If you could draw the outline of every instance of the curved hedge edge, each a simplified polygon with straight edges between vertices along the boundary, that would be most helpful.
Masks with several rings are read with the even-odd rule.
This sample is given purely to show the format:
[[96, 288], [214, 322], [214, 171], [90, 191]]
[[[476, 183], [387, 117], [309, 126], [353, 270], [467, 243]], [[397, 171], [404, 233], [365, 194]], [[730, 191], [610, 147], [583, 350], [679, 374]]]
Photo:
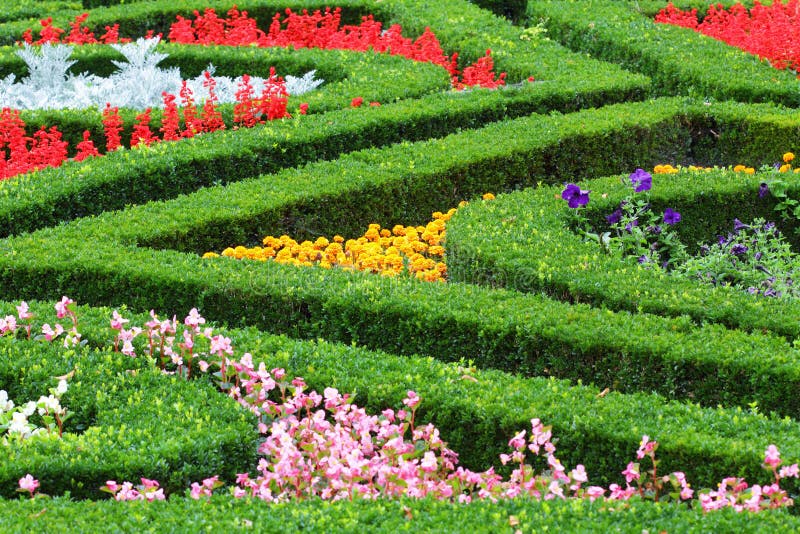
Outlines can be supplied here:
[[598, 0], [579, 2], [557, 1], [528, 1], [527, 14], [533, 20], [542, 20], [551, 35], [572, 49], [590, 53], [603, 60], [616, 62], [625, 67], [652, 77], [657, 94], [685, 94], [722, 100], [730, 99], [748, 102], [772, 102], [794, 107], [800, 106], [800, 88], [792, 72], [776, 70], [752, 55], [689, 29], [657, 23], [637, 12], [634, 4]]
[[[588, 243], [569, 228], [569, 209], [560, 197], [561, 185], [499, 197], [498, 202], [460, 210], [447, 226], [447, 261], [450, 280], [465, 283], [478, 283], [509, 288], [525, 292], [544, 292], [558, 299], [589, 303], [598, 307], [673, 316], [688, 315], [697, 323], [712, 322], [749, 331], [768, 330], [793, 341], [800, 333], [796, 318], [800, 312], [800, 303], [780, 299], [756, 298], [736, 288], [714, 287], [638, 266], [635, 262], [604, 254], [597, 243]], [[655, 175], [651, 201], [655, 213], [671, 207], [683, 215], [677, 227], [684, 243], [709, 242], [732, 231], [734, 217], [747, 222], [757, 217], [774, 218], [774, 200], [756, 198], [761, 176], [749, 177], [729, 170], [676, 175]], [[612, 213], [632, 189], [625, 176], [579, 182], [592, 192], [587, 214], [601, 233], [609, 228], [602, 216]], [[794, 195], [800, 190], [800, 184], [795, 184]], [[707, 210], [710, 202], [715, 209]]]
[[65, 499], [0, 501], [0, 528], [9, 534], [26, 533], [32, 529], [49, 531], [92, 530], [100, 523], [113, 530], [130, 531], [156, 530], [191, 531], [201, 527], [214, 531], [245, 531], [255, 528], [265, 531], [357, 532], [365, 529], [378, 533], [391, 533], [409, 530], [429, 532], [445, 530], [456, 533], [503, 532], [510, 528], [531, 531], [544, 529], [563, 532], [623, 532], [638, 533], [642, 531], [696, 533], [706, 532], [787, 531], [800, 529], [800, 520], [784, 511], [766, 511], [758, 514], [737, 513], [730, 509], [708, 513], [676, 506], [643, 502], [633, 502], [620, 507], [597, 502], [512, 500], [493, 503], [475, 501], [468, 506], [427, 500], [388, 500], [343, 502], [309, 501], [274, 504], [216, 496], [209, 500], [177, 499], [150, 503], [74, 502]]
[[566, 111], [639, 94], [640, 86], [634, 81], [607, 85], [602, 81], [586, 87], [586, 94], [576, 94], [574, 84], [533, 84], [517, 89], [475, 91], [469, 94], [453, 93], [438, 94], [373, 108], [349, 109], [272, 123], [253, 129], [217, 132], [173, 143], [159, 143], [145, 149], [121, 150], [100, 158], [25, 175], [0, 183], [0, 236], [33, 230], [65, 221], [156, 199], [172, 198], [180, 194], [223, 181], [227, 183], [313, 160], [333, 158], [344, 152], [403, 141], [414, 141], [448, 134], [463, 128], [483, 127], [484, 123], [558, 108]]
[[[213, 330], [231, 338], [237, 354], [252, 353], [256, 363], [264, 361], [267, 368], [284, 367], [290, 376], [302, 376], [312, 390], [335, 387], [344, 393], [355, 393], [355, 403], [373, 413], [399, 406], [408, 389], [414, 389], [422, 398], [417, 421], [433, 422], [441, 431], [443, 439], [460, 455], [461, 463], [474, 470], [484, 470], [493, 465], [507, 474], [508, 468], [500, 467], [497, 455], [508, 451], [507, 441], [535, 417], [552, 426], [558, 445], [557, 455], [570, 467], [583, 463], [590, 475], [590, 483], [620, 483], [620, 470], [632, 459], [643, 433], [659, 442], [660, 471], [684, 470], [695, 488], [714, 487], [725, 475], [747, 476], [750, 483], [765, 480], [766, 474], [761, 467], [763, 452], [769, 444], [776, 444], [789, 464], [800, 456], [796, 437], [798, 421], [765, 417], [740, 409], [704, 408], [691, 403], [667, 402], [659, 395], [610, 393], [599, 397], [599, 388], [554, 379], [524, 378], [493, 370], [477, 370], [467, 361], [446, 364], [429, 357], [410, 356], [404, 357], [330, 342], [292, 340], [250, 328]], [[85, 337], [92, 344], [109, 345], [111, 309], [80, 306], [77, 312]], [[43, 318], [52, 315], [52, 304], [31, 302], [31, 308]], [[134, 325], [143, 325], [150, 315], [121, 312]], [[143, 339], [136, 340], [138, 354], [144, 354]], [[13, 312], [11, 304], [3, 303], [2, 311]], [[214, 317], [201, 310], [210, 320]]]

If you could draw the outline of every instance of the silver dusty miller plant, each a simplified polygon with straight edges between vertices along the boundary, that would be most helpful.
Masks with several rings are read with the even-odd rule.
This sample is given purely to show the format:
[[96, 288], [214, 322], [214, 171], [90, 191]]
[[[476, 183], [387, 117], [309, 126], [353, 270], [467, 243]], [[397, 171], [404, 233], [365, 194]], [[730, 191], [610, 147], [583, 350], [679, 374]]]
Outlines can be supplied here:
[[[110, 45], [124, 56], [124, 61], [111, 60], [118, 70], [106, 79], [88, 73], [72, 74], [68, 70], [77, 62], [69, 59], [72, 52], [72, 46], [44, 44], [37, 50], [27, 44], [16, 53], [27, 63], [29, 75], [17, 83], [13, 73], [0, 81], [0, 107], [8, 107], [16, 109], [46, 109], [102, 107], [108, 102], [113, 106], [141, 109], [162, 106], [162, 92], [178, 95], [183, 81], [177, 68], [162, 69], [157, 65], [169, 55], [155, 50], [159, 42], [158, 37], [149, 39], [140, 38], [135, 43], [117, 44]], [[315, 79], [313, 70], [301, 77], [285, 76], [286, 88], [290, 95], [299, 95], [317, 88], [324, 80]], [[241, 78], [215, 77], [216, 86], [215, 93], [220, 103], [235, 103], [235, 97]], [[193, 94], [195, 101], [201, 103], [208, 98], [208, 90], [203, 84], [205, 77], [201, 75], [186, 82]], [[266, 80], [252, 75], [249, 82], [258, 95]], [[213, 76], [215, 70], [213, 65], [209, 65], [206, 70]]]

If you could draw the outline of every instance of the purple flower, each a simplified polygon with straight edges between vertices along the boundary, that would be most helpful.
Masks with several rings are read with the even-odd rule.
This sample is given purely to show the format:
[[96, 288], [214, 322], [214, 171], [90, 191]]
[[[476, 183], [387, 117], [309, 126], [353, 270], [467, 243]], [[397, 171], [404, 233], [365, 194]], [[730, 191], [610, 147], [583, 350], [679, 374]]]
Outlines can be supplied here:
[[731, 249], [731, 254], [738, 256], [743, 254], [747, 252], [748, 251], [748, 247], [742, 244], [735, 244]]
[[738, 233], [739, 230], [746, 228], [751, 228], [747, 225], [743, 223], [737, 218], [735, 218], [734, 221], [734, 231]]
[[570, 208], [577, 208], [588, 204], [590, 191], [580, 189], [576, 184], [568, 183], [561, 195], [563, 199], [567, 201]]
[[655, 225], [653, 226], [649, 226], [647, 227], [647, 231], [652, 233], [655, 235], [659, 235], [662, 231], [662, 227], [659, 225]]
[[633, 227], [639, 226], [638, 225], [638, 219], [633, 219], [633, 220], [626, 224], [625, 226], [625, 230], [629, 232], [631, 232]]
[[642, 255], [637, 258], [638, 263], [643, 264], [648, 262], [649, 260], [649, 259], [646, 255]]
[[621, 220], [622, 214], [621, 210], [617, 209], [611, 214], [605, 217], [607, 221], [609, 224], [613, 224], [617, 223]]
[[666, 208], [663, 218], [664, 219], [664, 223], [669, 225], [673, 225], [677, 223], [681, 220], [681, 214], [675, 211], [670, 208]]
[[635, 172], [629, 175], [632, 185], [635, 187], [634, 192], [641, 192], [650, 190], [652, 187], [652, 175], [640, 168], [637, 168]]
[[769, 191], [769, 188], [767, 183], [762, 182], [759, 187], [758, 195], [760, 199], [761, 198], [765, 197]]

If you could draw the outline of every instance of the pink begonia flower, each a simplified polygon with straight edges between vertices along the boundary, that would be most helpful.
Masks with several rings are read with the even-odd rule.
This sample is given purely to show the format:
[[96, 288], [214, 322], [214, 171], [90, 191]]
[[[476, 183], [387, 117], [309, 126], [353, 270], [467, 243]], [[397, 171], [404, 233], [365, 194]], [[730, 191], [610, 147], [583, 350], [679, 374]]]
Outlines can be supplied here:
[[59, 323], [56, 323], [56, 327], [54, 331], [51, 326], [46, 322], [42, 327], [42, 331], [47, 341], [51, 341], [57, 337], [64, 332], [63, 326]]
[[657, 443], [649, 441], [649, 436], [643, 435], [639, 448], [637, 452], [637, 458], [640, 459], [644, 458], [644, 456], [654, 451], [654, 449]]
[[104, 488], [113, 493], [116, 493], [120, 488], [116, 481], [112, 480], [108, 480], [105, 485]]
[[435, 453], [431, 451], [427, 451], [424, 455], [423, 459], [420, 465], [423, 471], [428, 472], [433, 472], [437, 470], [438, 465]]
[[224, 353], [229, 355], [233, 355], [233, 350], [231, 344], [231, 339], [220, 335], [218, 335], [211, 338], [210, 352], [221, 356]]
[[29, 312], [29, 307], [26, 301], [22, 301], [16, 308], [18, 312], [18, 316], [20, 320], [26, 320], [31, 319], [35, 316]]
[[508, 443], [509, 447], [510, 447], [519, 451], [525, 448], [526, 441], [525, 440], [526, 430], [522, 430], [513, 437]]
[[203, 360], [200, 360], [198, 363], [201, 372], [206, 372], [210, 366], [211, 365], [207, 362]]
[[285, 370], [281, 368], [276, 368], [271, 370], [271, 373], [275, 380], [281, 380], [285, 378], [286, 374]]
[[202, 324], [206, 324], [206, 319], [201, 316], [196, 308], [192, 308], [189, 313], [189, 315], [185, 318], [184, 323], [187, 326], [194, 328], [198, 328]]
[[625, 476], [627, 484], [634, 480], [639, 480], [640, 476], [639, 469], [639, 465], [633, 462], [629, 462], [626, 468], [622, 473]]
[[3, 333], [9, 332], [13, 333], [17, 330], [17, 326], [16, 319], [13, 315], [9, 315], [4, 318], [0, 318], [0, 334], [5, 334]]
[[19, 480], [19, 489], [30, 492], [32, 496], [40, 484], [39, 481], [33, 478], [32, 474], [25, 474], [27, 475]]
[[577, 482], [584, 483], [588, 481], [588, 476], [585, 470], [585, 468], [582, 464], [578, 464], [575, 469], [570, 472], [570, 478]]
[[410, 390], [407, 393], [407, 398], [403, 400], [403, 404], [407, 406], [412, 409], [418, 405], [421, 399], [419, 397], [414, 391]]
[[74, 301], [63, 295], [61, 301], [55, 304], [55, 309], [57, 313], [57, 318], [63, 318], [69, 314], [68, 306], [74, 303]]
[[591, 486], [586, 489], [586, 494], [592, 502], [596, 499], [603, 497], [606, 490], [604, 488], [597, 486]]
[[122, 330], [124, 324], [129, 322], [129, 320], [124, 318], [120, 316], [116, 309], [112, 314], [112, 318], [110, 321], [110, 326], [111, 328], [119, 331]]
[[780, 478], [785, 478], [789, 477], [800, 478], [800, 473], [798, 468], [798, 464], [793, 464], [790, 466], [785, 466], [780, 468], [779, 474]]
[[691, 500], [694, 494], [694, 490], [687, 486], [682, 488], [680, 494], [680, 498], [683, 500]]
[[780, 457], [780, 453], [774, 444], [770, 444], [765, 452], [765, 458], [764, 463], [770, 467], [774, 467], [778, 466], [781, 462]]

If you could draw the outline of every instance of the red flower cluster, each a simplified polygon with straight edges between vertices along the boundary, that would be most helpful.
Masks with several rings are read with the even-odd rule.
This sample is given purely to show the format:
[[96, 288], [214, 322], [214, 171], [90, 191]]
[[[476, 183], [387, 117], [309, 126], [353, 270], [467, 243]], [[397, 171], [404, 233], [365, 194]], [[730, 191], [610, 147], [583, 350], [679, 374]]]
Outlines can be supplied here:
[[[48, 128], [43, 127], [31, 137], [26, 137], [25, 124], [18, 111], [5, 108], [0, 113], [0, 179], [47, 167], [58, 167], [67, 159], [68, 142], [62, 140], [62, 135], [55, 126]], [[162, 92], [165, 107], [160, 131], [164, 136], [160, 137], [150, 127], [151, 113], [150, 107], [137, 116], [130, 139], [130, 147], [148, 146], [155, 142], [176, 140], [202, 133], [225, 129], [225, 124], [217, 107], [217, 100], [214, 94], [215, 81], [207, 72], [205, 84], [211, 94], [199, 115], [190, 89], [184, 84], [180, 94], [183, 111], [183, 130], [176, 96]], [[244, 76], [234, 108], [234, 124], [239, 127], [251, 127], [269, 120], [292, 117], [287, 111], [288, 96], [283, 79], [271, 67], [270, 74], [260, 95], [255, 95], [248, 76]], [[119, 115], [119, 109], [107, 103], [102, 115], [107, 152], [122, 147], [123, 122]], [[90, 138], [90, 131], [85, 131], [81, 142], [76, 145], [77, 152], [73, 160], [80, 161], [100, 154]]]
[[286, 8], [284, 20], [279, 12], [274, 16], [268, 33], [258, 29], [254, 19], [249, 18], [246, 11], [240, 11], [235, 7], [227, 12], [228, 19], [221, 19], [211, 7], [202, 14], [194, 10], [195, 19], [191, 20], [178, 16], [177, 21], [171, 26], [168, 37], [171, 42], [186, 44], [207, 44], [240, 46], [253, 44], [263, 47], [275, 46], [301, 48], [342, 49], [361, 51], [373, 50], [377, 52], [403, 56], [412, 60], [430, 62], [446, 68], [451, 75], [454, 87], [477, 86], [494, 88], [504, 84], [505, 73], [495, 78], [489, 50], [486, 56], [464, 70], [463, 78], [458, 80], [457, 54], [448, 57], [443, 51], [438, 40], [428, 27], [417, 40], [403, 37], [401, 25], [392, 25], [384, 32], [381, 23], [374, 20], [372, 16], [363, 17], [360, 25], [341, 25], [341, 8], [318, 10], [310, 14], [305, 10], [300, 14]]
[[40, 20], [41, 27], [40, 34], [40, 38], [34, 42], [31, 28], [27, 29], [23, 34], [23, 39], [26, 43], [34, 45], [39, 45], [47, 43], [55, 44], [59, 43], [76, 44], [91, 44], [102, 43], [106, 44], [124, 42], [129, 42], [131, 39], [120, 39], [119, 34], [119, 24], [116, 24], [111, 27], [105, 26], [106, 32], [98, 40], [88, 27], [82, 25], [89, 16], [88, 12], [77, 16], [70, 25], [70, 31], [64, 37], [65, 30], [52, 25], [52, 17]]
[[3, 108], [0, 112], [0, 179], [4, 179], [14, 175], [49, 166], [59, 166], [67, 157], [67, 143], [62, 140], [62, 135], [55, 126], [48, 129], [44, 126], [30, 137], [26, 135], [25, 124], [20, 117], [20, 111]]
[[777, 0], [770, 5], [766, 6], [755, 0], [753, 8], [749, 11], [741, 4], [735, 4], [726, 10], [721, 4], [709, 6], [708, 11], [702, 22], [698, 22], [697, 10], [681, 11], [670, 2], [655, 18], [655, 22], [671, 24], [688, 28], [723, 41], [762, 58], [768, 59], [773, 67], [780, 69], [790, 68], [796, 71], [800, 70], [800, 1], [790, 0], [785, 4]]
[[[505, 73], [495, 76], [490, 53], [464, 69], [461, 79], [457, 66], [458, 53], [447, 57], [434, 33], [428, 27], [416, 41], [403, 36], [401, 25], [393, 25], [384, 31], [380, 22], [375, 21], [371, 15], [363, 18], [360, 25], [341, 25], [341, 9], [297, 13], [286, 8], [284, 20], [279, 12], [273, 18], [268, 32], [261, 31], [245, 11], [239, 11], [235, 6], [227, 12], [227, 19], [220, 18], [212, 7], [202, 13], [195, 11], [193, 20], [179, 16], [169, 29], [168, 38], [172, 43], [214, 45], [310, 48], [339, 49], [362, 51], [373, 50], [377, 52], [398, 55], [417, 61], [434, 63], [449, 71], [454, 88], [461, 89], [470, 86], [494, 88], [505, 84]], [[64, 30], [53, 26], [51, 18], [41, 20], [41, 38], [34, 42], [31, 29], [26, 30], [22, 38], [29, 44], [56, 43], [60, 42], [78, 44], [103, 42], [110, 43], [129, 41], [119, 39], [118, 26], [106, 27], [107, 32], [98, 41], [87, 27], [82, 26], [89, 14], [82, 14], [70, 24], [71, 30], [66, 36]]]

